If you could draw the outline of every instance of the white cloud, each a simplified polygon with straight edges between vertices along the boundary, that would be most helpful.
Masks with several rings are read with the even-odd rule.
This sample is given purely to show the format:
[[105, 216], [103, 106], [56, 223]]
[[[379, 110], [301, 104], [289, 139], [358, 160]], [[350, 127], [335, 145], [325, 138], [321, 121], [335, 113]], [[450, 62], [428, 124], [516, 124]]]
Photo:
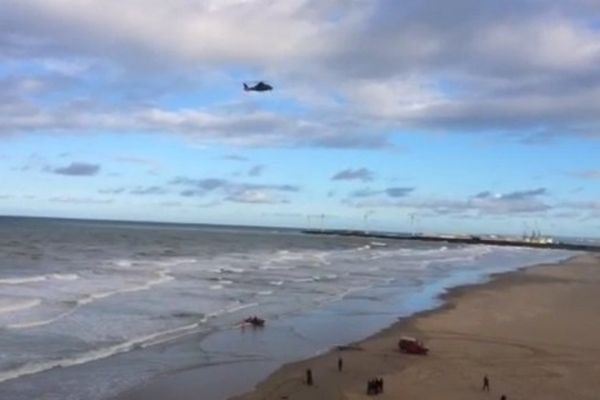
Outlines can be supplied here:
[[232, 194], [226, 197], [225, 200], [233, 202], [243, 203], [260, 204], [269, 204], [288, 203], [289, 201], [279, 196], [275, 196], [271, 193], [266, 192], [257, 190], [243, 190]]
[[489, 191], [482, 192], [466, 199], [450, 199], [436, 198], [422, 199], [416, 198], [397, 200], [380, 198], [355, 201], [347, 198], [344, 203], [351, 206], [364, 208], [381, 207], [391, 207], [418, 210], [425, 210], [440, 214], [481, 215], [501, 215], [543, 213], [554, 208], [539, 197], [547, 195], [546, 189], [538, 188], [529, 190], [517, 191], [501, 194], [495, 194]]
[[[9, 63], [30, 62], [42, 67], [53, 79], [66, 78], [65, 85], [85, 88], [86, 74], [93, 74], [99, 93], [88, 93], [92, 100], [80, 98], [80, 92], [49, 87], [47, 81], [16, 68], [11, 91], [0, 95], [0, 133], [99, 131], [126, 132], [135, 131], [184, 134], [206, 142], [245, 146], [295, 146], [374, 147], [388, 145], [388, 135], [399, 130], [485, 131], [600, 136], [600, 31], [597, 27], [600, 6], [594, 1], [516, 0], [483, 3], [477, 0], [434, 1], [342, 0], [197, 0], [25, 0], [5, 2], [0, 20], [0, 55]], [[169, 95], [210, 88], [210, 84], [238, 85], [242, 75], [275, 80], [274, 99], [302, 109], [302, 114], [273, 111], [249, 96], [231, 110], [219, 103], [206, 106], [161, 107], [153, 100]], [[53, 89], [66, 100], [45, 104], [44, 94]], [[114, 103], [113, 96], [116, 92], [127, 101]]]

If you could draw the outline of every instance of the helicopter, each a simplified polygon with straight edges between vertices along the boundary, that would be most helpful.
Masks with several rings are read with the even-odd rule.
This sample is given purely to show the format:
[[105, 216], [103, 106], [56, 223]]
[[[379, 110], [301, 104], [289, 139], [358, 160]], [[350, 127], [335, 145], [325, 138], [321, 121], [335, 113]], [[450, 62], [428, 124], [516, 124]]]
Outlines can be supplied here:
[[262, 92], [274, 90], [272, 86], [262, 81], [260, 81], [255, 84], [251, 86], [250, 87], [247, 83], [243, 83], [244, 91], [251, 91]]

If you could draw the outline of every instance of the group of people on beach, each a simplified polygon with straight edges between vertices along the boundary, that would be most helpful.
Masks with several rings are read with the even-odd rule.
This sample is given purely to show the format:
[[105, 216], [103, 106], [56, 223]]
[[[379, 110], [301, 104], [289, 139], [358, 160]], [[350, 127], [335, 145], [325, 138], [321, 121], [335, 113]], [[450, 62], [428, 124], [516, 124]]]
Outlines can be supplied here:
[[381, 393], [383, 393], [383, 389], [384, 383], [383, 378], [376, 378], [369, 380], [367, 383], [367, 395], [377, 395]]
[[[377, 395], [383, 393], [384, 383], [383, 378], [374, 378], [367, 381], [367, 389], [366, 391], [367, 395]], [[490, 380], [488, 376], [484, 374], [483, 380], [482, 391], [486, 392], [490, 392]], [[305, 383], [309, 386], [313, 386], [313, 375], [311, 369], [307, 369], [306, 374]], [[337, 368], [340, 373], [343, 369], [343, 360], [340, 356], [337, 360]], [[499, 400], [507, 400], [506, 395], [502, 394]]]

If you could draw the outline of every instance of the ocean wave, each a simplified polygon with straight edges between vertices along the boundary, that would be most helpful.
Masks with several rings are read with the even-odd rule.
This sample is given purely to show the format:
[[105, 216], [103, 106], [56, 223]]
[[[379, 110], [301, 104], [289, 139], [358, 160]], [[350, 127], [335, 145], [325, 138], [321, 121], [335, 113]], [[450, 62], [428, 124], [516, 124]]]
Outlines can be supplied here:
[[173, 276], [169, 275], [170, 270], [167, 269], [156, 272], [158, 278], [147, 282], [141, 285], [110, 291], [105, 292], [101, 292], [90, 294], [83, 298], [79, 300], [77, 300], [77, 304], [82, 305], [89, 304], [96, 300], [105, 298], [120, 294], [141, 291], [150, 289], [154, 286], [162, 284], [171, 281], [175, 279]]
[[180, 265], [185, 264], [193, 264], [199, 261], [195, 258], [177, 257], [176, 257], [174, 258], [173, 258], [161, 260], [149, 262], [151, 264], [164, 267], [171, 267]]
[[258, 303], [244, 303], [246, 304], [241, 304], [227, 308], [225, 311], [227, 313], [232, 313], [246, 309], [258, 306]]
[[10, 278], [0, 279], [0, 284], [11, 285], [25, 284], [27, 283], [43, 281], [47, 279], [48, 278], [45, 275], [41, 276], [26, 277], [20, 278]]
[[[157, 272], [158, 278], [149, 281], [144, 284], [126, 288], [110, 291], [94, 293], [88, 295], [73, 302], [74, 306], [69, 310], [52, 317], [39, 320], [15, 323], [4, 326], [9, 329], [25, 329], [38, 327], [50, 324], [55, 322], [74, 313], [78, 308], [92, 303], [97, 300], [103, 299], [124, 293], [128, 293], [146, 290], [158, 285], [171, 281], [176, 278], [169, 275], [170, 270], [162, 270]], [[74, 274], [65, 274], [57, 279], [68, 280], [73, 280], [79, 278]], [[39, 305], [39, 300], [38, 303], [20, 307], [8, 311], [19, 311]], [[0, 314], [7, 312], [0, 305]]]
[[260, 304], [255, 302], [251, 303], [246, 303], [236, 302], [235, 305], [223, 308], [212, 312], [207, 314], [203, 321], [204, 323], [209, 319], [213, 319], [221, 315], [225, 314], [229, 314], [249, 308], [255, 307]]
[[114, 264], [120, 267], [124, 268], [128, 268], [132, 266], [134, 261], [126, 259], [123, 259], [121, 260], [114, 261]]
[[33, 276], [25, 277], [6, 278], [0, 279], [0, 284], [9, 285], [16, 285], [32, 283], [45, 281], [49, 279], [64, 280], [75, 280], [80, 277], [76, 274], [64, 274], [52, 273], [54, 274], [49, 274]]
[[298, 251], [291, 252], [287, 250], [279, 250], [275, 256], [271, 255], [265, 255], [268, 259], [264, 265], [260, 267], [260, 269], [267, 270], [289, 270], [298, 266], [297, 263], [300, 262], [306, 263], [310, 261], [316, 262], [317, 264], [324, 265], [328, 265], [331, 263], [326, 258], [330, 252]]
[[296, 267], [294, 265], [280, 266], [267, 265], [263, 265], [258, 268], [261, 270], [290, 270]]
[[31, 375], [59, 367], [67, 367], [84, 364], [93, 361], [105, 358], [141, 347], [146, 347], [174, 339], [182, 335], [174, 337], [175, 334], [178, 334], [198, 328], [201, 323], [192, 324], [159, 332], [132, 339], [125, 342], [79, 354], [78, 356], [56, 360], [52, 360], [36, 363], [27, 363], [11, 370], [5, 371], [0, 373], [0, 383], [27, 375]]
[[292, 279], [292, 281], [298, 283], [313, 282], [315, 280], [314, 277], [309, 277], [311, 278], [300, 278]]
[[75, 274], [51, 274], [50, 277], [57, 280], [71, 281], [79, 279], [79, 275]]
[[6, 314], [21, 311], [39, 306], [42, 302], [41, 299], [32, 299], [19, 302], [12, 302], [9, 304], [4, 304], [4, 305], [0, 303], [0, 314]]
[[323, 275], [316, 275], [312, 276], [312, 280], [315, 281], [330, 281], [335, 280], [339, 277], [338, 276], [337, 274], [327, 274]]
[[246, 270], [242, 268], [230, 267], [220, 267], [222, 268], [214, 269], [213, 272], [214, 272], [226, 274], [229, 273], [235, 273], [237, 274], [242, 273]]
[[78, 306], [76, 306], [69, 310], [51, 318], [46, 319], [27, 322], [9, 324], [4, 327], [11, 329], [15, 329], [15, 330], [32, 328], [47, 325], [55, 322], [75, 312]]

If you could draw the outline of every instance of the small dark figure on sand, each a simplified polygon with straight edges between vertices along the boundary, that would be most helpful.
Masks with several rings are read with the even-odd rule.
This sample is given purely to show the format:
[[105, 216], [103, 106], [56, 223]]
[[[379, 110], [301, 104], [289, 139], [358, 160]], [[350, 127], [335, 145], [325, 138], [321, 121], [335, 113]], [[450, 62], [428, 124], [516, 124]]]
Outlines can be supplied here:
[[343, 368], [343, 360], [340, 356], [338, 359], [337, 365], [338, 367], [338, 371], [340, 371], [341, 372]]
[[483, 383], [482, 390], [488, 392], [490, 391], [490, 388], [489, 379], [487, 375], [485, 375], [483, 379]]
[[367, 395], [376, 395], [382, 393], [383, 393], [383, 380], [384, 379], [380, 378], [379, 379], [375, 378], [376, 379], [369, 380], [367, 383]]
[[507, 400], [507, 397], [504, 395], [502, 395], [500, 399], [501, 400]]
[[310, 386], [314, 385], [313, 384], [313, 378], [311, 369], [307, 369], [306, 372], [306, 384]]

